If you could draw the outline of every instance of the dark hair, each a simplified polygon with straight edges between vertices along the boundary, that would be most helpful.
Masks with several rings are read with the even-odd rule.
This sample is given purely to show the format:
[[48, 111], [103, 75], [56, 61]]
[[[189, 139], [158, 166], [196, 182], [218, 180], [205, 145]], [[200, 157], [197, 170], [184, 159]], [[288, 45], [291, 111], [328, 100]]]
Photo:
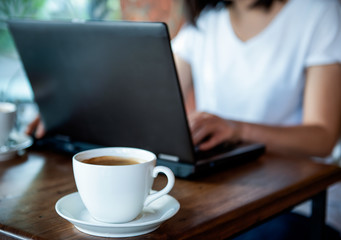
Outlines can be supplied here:
[[[194, 25], [196, 24], [196, 21], [202, 10], [207, 6], [215, 7], [219, 4], [223, 4], [226, 6], [231, 6], [233, 3], [233, 1], [221, 0], [185, 0], [186, 16], [188, 22]], [[250, 8], [253, 8], [262, 7], [267, 10], [271, 7], [274, 1], [285, 1], [283, 0], [254, 0], [256, 1], [252, 4], [251, 4]]]

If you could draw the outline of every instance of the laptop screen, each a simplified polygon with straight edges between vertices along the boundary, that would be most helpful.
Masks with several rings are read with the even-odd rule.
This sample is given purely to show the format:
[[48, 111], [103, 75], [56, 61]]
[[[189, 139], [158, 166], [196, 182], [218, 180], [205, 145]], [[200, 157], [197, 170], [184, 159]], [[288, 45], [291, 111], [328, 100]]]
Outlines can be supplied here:
[[31, 85], [44, 122], [49, 135], [58, 134], [68, 136], [71, 140], [91, 143], [106, 146], [123, 146], [144, 148], [158, 154], [175, 156], [186, 162], [193, 162], [193, 149], [182, 98], [170, 44], [167, 26], [162, 23], [130, 22], [88, 22], [82, 23], [27, 21], [10, 21], [9, 26]]

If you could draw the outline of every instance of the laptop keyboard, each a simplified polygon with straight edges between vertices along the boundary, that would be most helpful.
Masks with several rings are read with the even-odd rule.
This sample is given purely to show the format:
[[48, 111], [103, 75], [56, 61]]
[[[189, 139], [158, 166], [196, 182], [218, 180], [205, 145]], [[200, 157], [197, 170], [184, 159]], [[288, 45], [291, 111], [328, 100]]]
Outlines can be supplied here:
[[231, 142], [224, 142], [224, 143], [219, 145], [214, 148], [207, 151], [201, 151], [197, 148], [195, 148], [195, 155], [196, 159], [200, 160], [201, 159], [207, 159], [220, 154], [225, 153], [234, 149], [240, 145], [242, 143], [240, 142], [233, 143]]

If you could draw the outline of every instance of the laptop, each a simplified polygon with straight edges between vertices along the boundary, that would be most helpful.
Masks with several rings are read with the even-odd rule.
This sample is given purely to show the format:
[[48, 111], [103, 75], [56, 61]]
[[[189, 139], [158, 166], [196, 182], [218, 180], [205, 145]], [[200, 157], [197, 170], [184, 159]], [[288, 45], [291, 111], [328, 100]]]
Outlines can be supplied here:
[[185, 178], [222, 166], [229, 166], [256, 159], [264, 152], [264, 145], [257, 143], [223, 144], [210, 152], [198, 153], [192, 142], [170, 43], [167, 24], [155, 22], [128, 22], [124, 21], [106, 22], [63, 22], [10, 20], [8, 25], [34, 93], [35, 99], [46, 127], [47, 135], [39, 144], [53, 145], [61, 150], [73, 153], [100, 146], [119, 146], [143, 148], [153, 152], [158, 156], [157, 164], [168, 166], [176, 176]]

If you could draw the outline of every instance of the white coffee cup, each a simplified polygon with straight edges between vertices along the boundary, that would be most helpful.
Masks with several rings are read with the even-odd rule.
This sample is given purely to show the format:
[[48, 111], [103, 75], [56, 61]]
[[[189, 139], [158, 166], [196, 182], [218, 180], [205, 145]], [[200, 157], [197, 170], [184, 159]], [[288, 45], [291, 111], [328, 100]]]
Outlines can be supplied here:
[[[156, 162], [156, 156], [151, 152], [142, 149], [122, 147], [113, 147], [109, 148], [102, 148], [84, 151], [77, 154], [73, 158], [73, 168], [76, 185], [82, 201], [92, 217], [98, 221], [110, 223], [121, 223], [128, 222], [136, 218], [142, 212], [143, 207], [166, 194], [172, 189], [175, 180], [173, 172], [169, 168], [161, 166], [155, 166]], [[129, 161], [126, 159], [135, 159], [139, 163], [130, 165], [101, 165], [104, 163], [85, 163], [84, 160], [91, 159], [90, 161], [98, 161], [93, 159], [101, 156], [114, 156], [126, 158], [122, 161]], [[164, 173], [168, 179], [167, 185], [161, 190], [154, 193], [150, 194], [154, 179], [160, 172]]]
[[0, 102], [0, 146], [1, 146], [5, 145], [9, 137], [10, 133], [14, 126], [16, 117], [16, 105], [12, 103], [6, 102]]

